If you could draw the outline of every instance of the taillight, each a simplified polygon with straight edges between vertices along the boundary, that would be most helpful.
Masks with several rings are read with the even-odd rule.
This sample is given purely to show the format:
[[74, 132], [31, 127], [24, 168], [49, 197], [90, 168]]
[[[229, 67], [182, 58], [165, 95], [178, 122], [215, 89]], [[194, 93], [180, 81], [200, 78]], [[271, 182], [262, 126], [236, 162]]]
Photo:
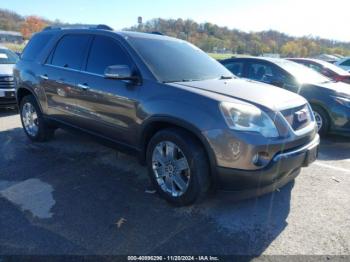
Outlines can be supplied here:
[[345, 82], [343, 81], [349, 82], [350, 80], [350, 76], [336, 76], [335, 75], [334, 80], [340, 82]]

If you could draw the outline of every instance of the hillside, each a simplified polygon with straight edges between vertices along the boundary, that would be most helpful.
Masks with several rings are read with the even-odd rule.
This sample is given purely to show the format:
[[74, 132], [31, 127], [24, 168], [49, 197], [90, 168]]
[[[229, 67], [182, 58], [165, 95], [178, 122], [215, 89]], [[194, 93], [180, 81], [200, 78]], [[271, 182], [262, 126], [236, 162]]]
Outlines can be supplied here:
[[229, 29], [226, 27], [220, 27], [214, 24], [208, 23], [199, 24], [192, 20], [174, 19], [166, 19], [157, 18], [140, 25], [124, 29], [133, 31], [150, 32], [156, 31], [168, 35], [187, 40], [193, 43], [202, 49], [207, 52], [211, 52], [219, 50], [222, 51], [226, 50], [230, 52], [242, 54], [260, 55], [264, 53], [279, 53], [285, 56], [315, 56], [324, 53], [329, 53], [345, 55], [350, 55], [350, 43], [338, 42], [332, 40], [317, 38], [309, 36], [303, 37], [293, 37], [277, 31], [272, 30], [260, 32], [252, 32], [248, 33], [235, 29]]
[[[229, 29], [226, 27], [220, 27], [214, 24], [208, 23], [204, 23], [200, 24], [192, 20], [174, 19], [164, 19], [158, 18], [145, 22], [144, 24], [123, 29], [128, 30], [144, 32], [151, 32], [156, 31], [171, 36], [187, 40], [191, 42], [207, 52], [225, 52], [243, 54], [260, 55], [264, 53], [279, 53], [285, 56], [315, 56], [324, 53], [346, 55], [350, 55], [350, 43], [340, 42], [308, 36], [302, 37], [293, 37], [277, 31], [252, 32], [248, 33], [235, 29]], [[0, 30], [20, 31], [26, 18], [14, 12], [8, 10], [0, 9]], [[53, 21], [41, 18], [45, 25], [70, 25], [67, 23], [63, 23], [58, 20]]]
[[22, 23], [24, 22], [24, 17], [23, 17], [19, 15], [14, 12], [8, 10], [0, 9], [0, 30], [13, 31], [19, 31]]

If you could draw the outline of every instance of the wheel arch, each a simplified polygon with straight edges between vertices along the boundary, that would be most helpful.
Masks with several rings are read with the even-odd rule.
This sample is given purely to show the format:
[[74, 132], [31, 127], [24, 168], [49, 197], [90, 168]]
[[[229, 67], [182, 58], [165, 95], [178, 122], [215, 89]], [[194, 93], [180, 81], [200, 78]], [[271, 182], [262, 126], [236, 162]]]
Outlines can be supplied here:
[[16, 91], [16, 98], [18, 106], [20, 106], [21, 101], [25, 96], [32, 95], [36, 100], [39, 107], [42, 113], [43, 111], [43, 107], [42, 109], [41, 103], [40, 103], [38, 98], [34, 92], [28, 88], [24, 87], [19, 87]]
[[140, 138], [139, 145], [141, 150], [140, 159], [141, 163], [145, 164], [146, 158], [147, 147], [150, 140], [155, 134], [161, 130], [169, 128], [179, 128], [184, 130], [191, 134], [204, 149], [206, 153], [208, 160], [210, 164], [210, 176], [213, 183], [215, 184], [216, 178], [215, 174], [216, 160], [215, 155], [208, 142], [200, 131], [200, 130], [190, 123], [177, 118], [166, 116], [156, 116], [158, 117], [153, 117], [145, 122], [141, 130], [140, 134]]

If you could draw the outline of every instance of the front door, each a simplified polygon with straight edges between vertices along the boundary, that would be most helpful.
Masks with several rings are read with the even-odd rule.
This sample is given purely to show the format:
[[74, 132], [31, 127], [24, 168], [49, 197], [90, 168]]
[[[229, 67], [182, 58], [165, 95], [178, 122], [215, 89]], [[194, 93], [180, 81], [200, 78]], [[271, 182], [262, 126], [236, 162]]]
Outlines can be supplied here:
[[135, 67], [130, 57], [117, 41], [111, 37], [96, 35], [93, 39], [86, 65], [84, 71], [80, 75], [76, 88], [77, 95], [76, 98], [76, 106], [79, 118], [79, 125], [98, 134], [126, 144], [135, 144], [135, 128], [133, 128], [136, 123], [136, 113], [138, 97], [138, 85], [129, 81], [110, 79], [104, 78], [104, 72], [107, 67], [113, 65], [126, 65], [135, 71]]

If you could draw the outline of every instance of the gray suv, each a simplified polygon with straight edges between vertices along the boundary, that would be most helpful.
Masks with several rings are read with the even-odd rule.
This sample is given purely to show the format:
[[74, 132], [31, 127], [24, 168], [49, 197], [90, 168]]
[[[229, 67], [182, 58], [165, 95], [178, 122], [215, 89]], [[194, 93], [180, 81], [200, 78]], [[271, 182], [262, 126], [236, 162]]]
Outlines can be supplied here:
[[85, 132], [114, 148], [137, 156], [142, 164], [147, 164], [151, 181], [161, 196], [177, 205], [187, 205], [203, 197], [212, 188], [255, 193], [259, 195], [280, 187], [295, 178], [303, 167], [316, 160], [319, 138], [314, 118], [308, 102], [299, 95], [267, 85], [237, 78], [223, 66], [196, 47], [184, 41], [156, 34], [129, 32], [116, 32], [105, 26], [78, 29], [48, 28], [32, 37], [15, 68], [16, 94], [24, 131], [32, 141], [45, 141], [52, 137], [56, 128], [61, 127], [71, 128]]

